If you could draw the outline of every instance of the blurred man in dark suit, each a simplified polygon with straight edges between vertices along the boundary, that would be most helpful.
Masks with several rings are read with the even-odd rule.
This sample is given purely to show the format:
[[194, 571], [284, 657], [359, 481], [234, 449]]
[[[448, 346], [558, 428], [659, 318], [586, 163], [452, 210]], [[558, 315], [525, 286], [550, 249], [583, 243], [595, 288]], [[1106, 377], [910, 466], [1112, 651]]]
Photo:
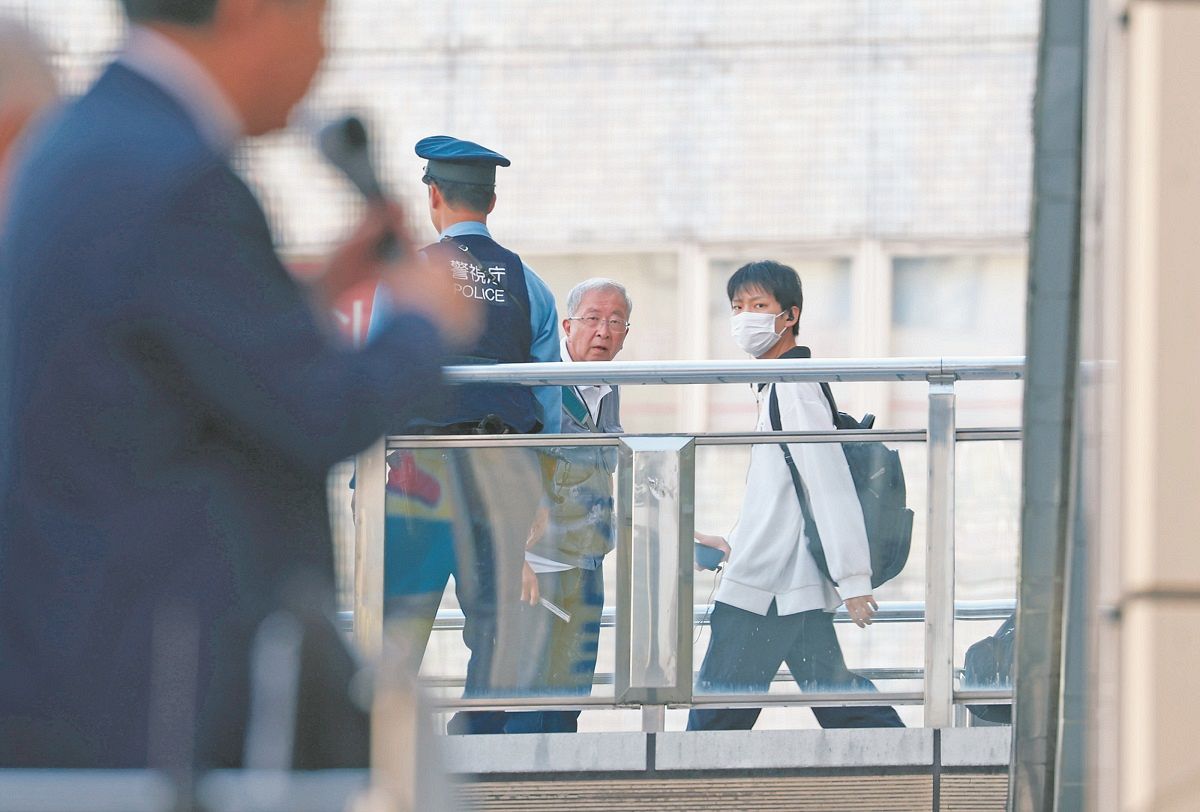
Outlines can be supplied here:
[[[367, 724], [344, 690], [354, 665], [332, 628], [319, 621], [333, 609], [333, 561], [325, 492], [327, 470], [438, 396], [445, 349], [474, 339], [472, 303], [454, 293], [450, 274], [415, 264], [383, 267], [376, 249], [389, 230], [407, 245], [397, 210], [374, 210], [307, 291], [292, 278], [276, 255], [264, 211], [228, 161], [237, 140], [279, 129], [306, 91], [324, 55], [325, 0], [122, 0], [133, 29], [123, 52], [87, 93], [48, 124], [14, 176], [0, 269], [0, 764], [124, 767], [190, 763], [234, 767], [242, 761], [251, 642], [261, 621], [284, 608], [304, 625], [294, 763], [299, 768], [365, 764]], [[338, 347], [319, 329], [317, 312], [350, 285], [381, 277], [397, 305], [390, 323], [360, 352]]]

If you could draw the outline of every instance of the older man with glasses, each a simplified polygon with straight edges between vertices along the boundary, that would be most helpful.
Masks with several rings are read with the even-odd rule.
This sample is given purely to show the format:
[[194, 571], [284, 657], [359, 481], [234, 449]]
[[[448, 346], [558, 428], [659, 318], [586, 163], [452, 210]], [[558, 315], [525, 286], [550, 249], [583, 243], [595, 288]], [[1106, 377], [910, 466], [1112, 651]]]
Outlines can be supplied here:
[[[604, 596], [602, 562], [614, 546], [613, 489], [616, 455], [614, 448], [586, 446], [555, 449], [542, 456], [546, 493], [527, 542], [522, 595], [525, 606], [518, 620], [524, 627], [521, 639], [531, 647], [519, 691], [557, 696], [589, 694], [595, 669]], [[567, 316], [563, 321], [562, 360], [567, 363], [611, 361], [621, 350], [627, 336], [632, 303], [623, 285], [608, 279], [594, 278], [577, 285], [568, 295]], [[618, 388], [604, 385], [562, 387], [562, 432], [568, 434], [621, 433]], [[504, 728], [506, 732], [576, 732], [579, 711], [510, 712]]]

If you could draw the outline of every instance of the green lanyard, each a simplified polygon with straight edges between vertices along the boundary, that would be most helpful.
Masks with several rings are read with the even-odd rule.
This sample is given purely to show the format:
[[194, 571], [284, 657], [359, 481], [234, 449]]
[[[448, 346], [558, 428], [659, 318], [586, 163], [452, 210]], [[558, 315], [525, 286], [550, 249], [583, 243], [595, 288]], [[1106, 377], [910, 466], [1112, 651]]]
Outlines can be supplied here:
[[590, 432], [597, 433], [597, 426], [587, 406], [577, 388], [573, 386], [562, 386], [562, 393], [563, 406], [567, 413], [578, 422], [586, 426]]

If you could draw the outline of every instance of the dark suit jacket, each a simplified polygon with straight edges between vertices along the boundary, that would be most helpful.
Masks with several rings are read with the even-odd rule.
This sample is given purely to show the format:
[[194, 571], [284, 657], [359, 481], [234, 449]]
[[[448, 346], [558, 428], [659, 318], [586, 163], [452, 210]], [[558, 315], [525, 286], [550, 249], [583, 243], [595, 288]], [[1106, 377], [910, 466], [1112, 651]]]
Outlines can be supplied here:
[[433, 325], [419, 316], [402, 314], [363, 351], [349, 351], [328, 340], [278, 257], [261, 206], [224, 157], [205, 144], [182, 107], [153, 83], [118, 64], [46, 128], [16, 177], [0, 255], [0, 760], [88, 766], [137, 766], [187, 748], [180, 734], [193, 718], [192, 702], [227, 742], [213, 761], [237, 760], [247, 641], [255, 622], [279, 606], [331, 609], [333, 568], [325, 479], [330, 465], [360, 450], [439, 392], [442, 348]]

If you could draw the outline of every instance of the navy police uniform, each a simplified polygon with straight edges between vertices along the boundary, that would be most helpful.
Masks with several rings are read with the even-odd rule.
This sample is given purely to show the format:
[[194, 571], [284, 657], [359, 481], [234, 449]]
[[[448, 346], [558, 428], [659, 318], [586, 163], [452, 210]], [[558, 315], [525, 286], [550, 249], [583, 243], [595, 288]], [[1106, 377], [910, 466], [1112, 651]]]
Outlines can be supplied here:
[[[389, 507], [385, 553], [387, 573], [404, 571], [403, 577], [386, 579], [389, 622], [398, 622], [410, 639], [414, 670], [418, 666], [448, 577], [455, 574], [456, 592], [465, 617], [463, 639], [470, 650], [465, 689], [466, 696], [482, 696], [513, 681], [506, 675], [517, 668], [514, 658], [520, 647], [505, 641], [512, 628], [503, 615], [518, 611], [523, 545], [535, 504], [522, 507], [522, 499], [538, 492], [536, 459], [516, 449], [413, 450], [392, 453], [393, 472], [399, 463], [417, 472], [389, 490]], [[532, 350], [549, 325], [556, 350], [557, 315], [539, 312], [553, 308], [553, 297], [516, 254], [495, 241], [482, 221], [464, 221], [448, 227], [423, 253], [450, 273], [460, 294], [483, 302], [486, 324], [474, 346], [449, 361], [456, 364], [518, 363], [542, 359]], [[453, 386], [439, 405], [409, 417], [394, 429], [399, 434], [498, 434], [539, 432], [547, 424], [557, 432], [560, 415], [559, 400], [547, 403], [530, 387], [496, 384]], [[508, 158], [479, 145], [443, 135], [420, 140], [415, 152], [427, 161], [423, 182], [494, 187], [496, 166], [510, 166]], [[420, 472], [441, 470], [446, 475], [441, 494], [455, 520], [431, 531], [424, 508], [415, 504], [403, 490], [410, 485], [419, 488]], [[503, 713], [461, 713], [450, 721], [451, 733], [500, 732], [504, 723]], [[371, 326], [387, 320], [387, 306], [378, 302]]]
[[[427, 247], [424, 252], [448, 263], [458, 293], [484, 302], [486, 325], [474, 347], [456, 361], [465, 364], [521, 363], [530, 360], [533, 338], [530, 320], [530, 298], [524, 264], [518, 255], [500, 245], [487, 233], [455, 233], [448, 229], [439, 243]], [[472, 429], [486, 419], [487, 433], [531, 433], [542, 429], [537, 403], [530, 387], [496, 384], [480, 384], [456, 387], [443, 409], [410, 422], [408, 429], [428, 427]], [[474, 143], [445, 136], [432, 136], [417, 142], [416, 155], [428, 160], [423, 181], [428, 184], [444, 182], [494, 188], [496, 166], [508, 167], [511, 163], [505, 156]]]
[[[502, 247], [488, 236], [480, 234], [445, 235], [439, 243], [424, 249], [427, 255], [436, 255], [448, 265], [459, 294], [484, 301], [486, 325], [475, 345], [467, 353], [453, 358], [450, 363], [463, 364], [519, 363], [529, 361], [532, 336], [530, 321], [530, 299], [522, 261], [518, 255]], [[453, 387], [440, 410], [411, 419], [407, 427], [408, 432], [437, 428], [441, 434], [448, 428], [471, 431], [487, 420], [486, 433], [534, 433], [542, 428], [537, 402], [530, 387], [488, 383]]]

